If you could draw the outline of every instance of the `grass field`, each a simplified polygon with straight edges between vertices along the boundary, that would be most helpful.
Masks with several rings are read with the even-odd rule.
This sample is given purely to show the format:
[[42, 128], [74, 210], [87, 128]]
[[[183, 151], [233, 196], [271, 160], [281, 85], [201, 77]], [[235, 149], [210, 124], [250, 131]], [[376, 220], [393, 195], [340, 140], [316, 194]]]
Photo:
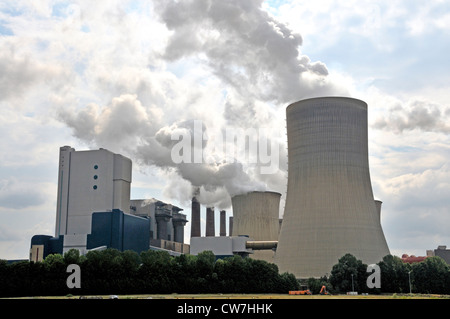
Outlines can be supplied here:
[[[300, 295], [278, 294], [168, 294], [164, 295], [152, 294], [147, 295], [121, 295], [115, 296], [119, 299], [197, 299], [446, 299], [450, 301], [450, 295], [420, 294], [393, 294], [371, 295]], [[68, 295], [70, 296], [50, 297], [30, 297], [32, 298], [55, 299], [110, 299], [111, 295], [95, 296], [77, 296]]]

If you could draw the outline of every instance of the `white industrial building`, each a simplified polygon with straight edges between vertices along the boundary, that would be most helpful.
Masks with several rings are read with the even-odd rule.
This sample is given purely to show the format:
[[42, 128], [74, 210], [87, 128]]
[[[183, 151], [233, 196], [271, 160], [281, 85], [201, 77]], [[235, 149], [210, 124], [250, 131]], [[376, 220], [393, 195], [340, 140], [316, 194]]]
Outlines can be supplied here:
[[64, 235], [63, 251], [76, 247], [82, 251], [86, 248], [86, 235], [91, 233], [92, 213], [110, 211], [117, 209], [128, 214], [130, 205], [130, 185], [132, 178], [132, 161], [128, 158], [104, 149], [85, 151], [77, 151], [69, 146], [60, 147], [56, 220], [55, 237]]

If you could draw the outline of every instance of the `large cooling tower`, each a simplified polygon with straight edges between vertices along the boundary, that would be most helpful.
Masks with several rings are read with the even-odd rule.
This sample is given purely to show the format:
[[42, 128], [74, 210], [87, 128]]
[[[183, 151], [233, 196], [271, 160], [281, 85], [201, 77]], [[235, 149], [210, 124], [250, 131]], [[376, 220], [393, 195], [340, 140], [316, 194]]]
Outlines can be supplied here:
[[[255, 192], [257, 191], [232, 197], [233, 221], [232, 236], [247, 235], [253, 240], [258, 241], [278, 241], [279, 219], [279, 207], [281, 194], [274, 192]], [[274, 262], [274, 252], [271, 250], [257, 250], [250, 257], [257, 259], [265, 260], [269, 262]]]
[[288, 184], [285, 208], [275, 260], [281, 272], [289, 271], [299, 278], [319, 277], [327, 274], [343, 255], [350, 253], [367, 264], [377, 263], [390, 253], [381, 227], [379, 211], [381, 204], [374, 201], [368, 162], [368, 149], [367, 104], [359, 100], [341, 97], [326, 97], [303, 100], [289, 105], [286, 110], [288, 143]]

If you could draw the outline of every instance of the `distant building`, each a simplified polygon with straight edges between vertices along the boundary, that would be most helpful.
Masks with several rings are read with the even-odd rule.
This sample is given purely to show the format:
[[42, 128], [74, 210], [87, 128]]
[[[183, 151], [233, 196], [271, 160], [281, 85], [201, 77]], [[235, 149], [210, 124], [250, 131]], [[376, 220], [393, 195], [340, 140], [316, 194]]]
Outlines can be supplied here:
[[432, 256], [438, 256], [442, 258], [446, 263], [450, 265], [450, 251], [445, 245], [441, 245], [437, 247], [437, 249], [427, 251], [427, 255]]
[[438, 249], [431, 250], [427, 250], [426, 252], [426, 256], [419, 256], [403, 254], [401, 258], [401, 260], [405, 263], [410, 263], [410, 264], [423, 261], [429, 257], [432, 257], [437, 256], [442, 258], [446, 263], [450, 265], [450, 250], [445, 245], [441, 245], [436, 248]]
[[429, 256], [417, 256], [413, 255], [409, 256], [408, 254], [403, 254], [401, 258], [402, 262], [412, 264], [412, 263], [421, 262], [425, 260]]

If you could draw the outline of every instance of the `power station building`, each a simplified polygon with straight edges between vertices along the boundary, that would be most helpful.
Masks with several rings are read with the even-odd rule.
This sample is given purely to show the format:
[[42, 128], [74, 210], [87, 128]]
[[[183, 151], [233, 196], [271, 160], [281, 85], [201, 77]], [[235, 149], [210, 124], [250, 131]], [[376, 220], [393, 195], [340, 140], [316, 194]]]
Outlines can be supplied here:
[[119, 154], [115, 154], [105, 149], [86, 151], [77, 151], [69, 146], [60, 147], [56, 221], [55, 237], [64, 236], [63, 246], [65, 251], [71, 248], [76, 248], [83, 252], [86, 246], [86, 235], [91, 233], [92, 213], [97, 212], [106, 212], [115, 209], [128, 213], [130, 205], [130, 196], [131, 170], [132, 164], [131, 160]]
[[132, 161], [128, 158], [104, 149], [85, 151], [77, 151], [69, 146], [60, 147], [56, 217], [55, 236], [41, 235], [36, 235], [31, 239], [30, 260], [37, 261], [41, 260], [51, 253], [63, 253], [70, 249], [77, 249], [83, 254], [93, 249], [115, 248], [121, 250], [134, 250], [138, 252], [150, 249], [164, 249], [176, 254], [189, 252], [189, 246], [184, 244], [184, 227], [187, 222], [186, 215], [182, 214], [180, 208], [154, 199], [144, 200], [130, 200], [130, 186], [132, 179]]
[[153, 199], [135, 200], [130, 200], [130, 213], [133, 215], [145, 218], [149, 220], [149, 230], [150, 246], [154, 248], [156, 247], [180, 253], [189, 253], [189, 245], [184, 244], [184, 228], [187, 222], [186, 215], [181, 213], [182, 209], [174, 205], [152, 198]]
[[367, 104], [360, 100], [342, 97], [325, 97], [303, 100], [289, 105], [286, 110], [288, 149], [288, 182], [285, 209], [277, 247], [275, 261], [281, 272], [290, 272], [299, 278], [320, 277], [326, 275], [344, 254], [350, 253], [367, 264], [378, 263], [389, 251], [380, 222], [381, 203], [374, 200], [369, 170], [368, 151], [368, 133]]

